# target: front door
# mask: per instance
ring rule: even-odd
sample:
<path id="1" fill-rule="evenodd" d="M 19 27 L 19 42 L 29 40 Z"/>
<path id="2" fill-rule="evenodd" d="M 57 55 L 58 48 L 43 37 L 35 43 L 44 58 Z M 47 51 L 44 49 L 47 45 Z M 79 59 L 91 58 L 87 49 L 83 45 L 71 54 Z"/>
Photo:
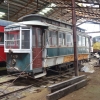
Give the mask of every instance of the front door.
<path id="1" fill-rule="evenodd" d="M 33 28 L 32 38 L 33 42 L 32 40 L 33 48 L 33 69 L 36 68 L 41 68 L 42 66 L 42 32 L 41 28 Z"/>

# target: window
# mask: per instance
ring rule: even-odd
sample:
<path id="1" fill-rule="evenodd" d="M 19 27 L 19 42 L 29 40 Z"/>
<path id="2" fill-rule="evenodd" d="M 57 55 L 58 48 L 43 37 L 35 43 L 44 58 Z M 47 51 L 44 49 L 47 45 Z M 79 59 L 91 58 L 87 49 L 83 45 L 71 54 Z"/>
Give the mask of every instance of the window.
<path id="1" fill-rule="evenodd" d="M 66 37 L 66 42 L 67 46 L 72 46 L 72 41 L 73 43 L 72 39 L 72 35 L 71 34 L 67 34 Z"/>
<path id="2" fill-rule="evenodd" d="M 40 47 L 41 47 L 42 42 L 41 39 L 41 29 L 39 28 L 38 27 L 36 31 L 37 37 L 37 46 Z"/>
<path id="3" fill-rule="evenodd" d="M 30 47 L 30 30 L 22 30 L 22 49 L 29 49 Z"/>
<path id="4" fill-rule="evenodd" d="M 0 33 L 0 44 L 4 44 L 4 33 Z"/>
<path id="5" fill-rule="evenodd" d="M 90 46 L 94 45 L 93 44 L 92 37 L 88 38 L 90 39 Z"/>
<path id="6" fill-rule="evenodd" d="M 85 46 L 85 37 L 82 36 L 82 46 Z"/>
<path id="7" fill-rule="evenodd" d="M 60 23 L 61 28 L 62 27 L 65 27 L 65 24 L 64 23 Z"/>
<path id="8" fill-rule="evenodd" d="M 69 25 L 66 26 L 71 29 L 71 26 Z"/>
<path id="9" fill-rule="evenodd" d="M 56 46 L 57 44 L 57 35 L 56 31 L 49 31 L 48 37 L 46 38 L 48 38 L 48 42 L 50 46 Z"/>
<path id="10" fill-rule="evenodd" d="M 51 24 L 56 25 L 56 22 L 54 21 L 51 22 L 53 23 Z"/>
<path id="11" fill-rule="evenodd" d="M 65 45 L 65 34 L 63 33 L 59 33 L 59 43 L 60 47 L 61 45 Z"/>
<path id="12" fill-rule="evenodd" d="M 59 26 L 60 26 L 60 22 L 56 22 L 56 25 Z"/>
<path id="13" fill-rule="evenodd" d="M 86 46 L 89 47 L 89 40 L 86 36 Z"/>
<path id="14" fill-rule="evenodd" d="M 5 33 L 5 36 L 6 48 L 8 48 L 16 49 L 20 48 L 20 35 L 18 30 L 14 30 L 16 31 L 10 31 Z"/>
<path id="15" fill-rule="evenodd" d="M 46 19 L 47 23 L 51 24 L 53 22 L 51 20 L 47 19 L 47 21 Z"/>
<path id="16" fill-rule="evenodd" d="M 78 42 L 78 46 L 82 46 L 82 41 L 80 40 L 82 40 L 80 35 L 78 35 L 77 38 Z"/>
<path id="17" fill-rule="evenodd" d="M 30 29 L 30 27 L 28 26 L 22 26 L 22 29 Z"/>
<path id="18" fill-rule="evenodd" d="M 47 22 L 45 21 L 47 20 L 42 18 L 42 22 Z"/>
<path id="19" fill-rule="evenodd" d="M 36 31 L 34 27 L 32 31 L 33 32 L 32 35 L 32 46 L 35 47 L 36 45 L 35 35 Z"/>

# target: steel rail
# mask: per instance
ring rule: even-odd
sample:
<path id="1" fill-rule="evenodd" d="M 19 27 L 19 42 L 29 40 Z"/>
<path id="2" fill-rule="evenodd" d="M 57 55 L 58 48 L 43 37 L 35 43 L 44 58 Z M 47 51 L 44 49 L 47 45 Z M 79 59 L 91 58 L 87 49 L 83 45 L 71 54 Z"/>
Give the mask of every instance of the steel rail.
<path id="1" fill-rule="evenodd" d="M 2 98 L 6 96 L 10 95 L 17 92 L 20 92 L 27 89 L 32 87 L 34 85 L 31 85 L 27 86 L 23 88 L 10 92 L 6 93 L 2 95 L 0 95 L 0 98 Z"/>

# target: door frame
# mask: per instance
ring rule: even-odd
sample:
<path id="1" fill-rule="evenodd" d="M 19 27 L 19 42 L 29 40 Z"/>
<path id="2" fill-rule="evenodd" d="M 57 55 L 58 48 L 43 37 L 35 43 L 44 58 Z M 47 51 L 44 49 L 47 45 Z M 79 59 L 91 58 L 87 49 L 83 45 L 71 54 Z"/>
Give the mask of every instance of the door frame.
<path id="1" fill-rule="evenodd" d="M 43 43 L 42 36 L 42 31 L 41 27 L 36 27 L 32 26 L 35 28 L 35 47 L 37 49 L 41 49 L 40 52 L 41 50 L 40 54 L 41 58 L 40 56 L 41 60 L 41 66 L 39 67 L 33 67 L 33 69 L 41 69 L 43 67 L 42 64 L 42 50 L 41 52 Z M 41 46 L 39 46 L 38 41 L 39 40 L 38 37 L 37 29 L 40 29 L 41 33 Z M 36 56 L 34 56 L 34 50 L 33 52 L 34 48 L 33 46 L 32 48 L 33 58 L 33 60 Z M 33 63 L 32 67 L 34 65 L 34 61 Z M 38 51 L 38 53 L 39 53 L 39 52 Z M 39 56 L 37 56 L 37 57 L 38 57 Z"/>

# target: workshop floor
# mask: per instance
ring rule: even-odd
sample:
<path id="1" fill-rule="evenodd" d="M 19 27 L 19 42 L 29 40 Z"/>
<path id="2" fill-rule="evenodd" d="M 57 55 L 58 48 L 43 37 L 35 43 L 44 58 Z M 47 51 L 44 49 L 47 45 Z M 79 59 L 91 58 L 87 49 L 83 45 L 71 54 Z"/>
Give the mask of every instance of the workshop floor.
<path id="1" fill-rule="evenodd" d="M 71 93 L 60 99 L 61 100 L 100 100 L 100 67 L 95 67 L 95 72 L 91 74 L 89 73 L 83 73 L 83 72 L 79 74 L 85 74 L 88 76 L 89 82 L 88 80 L 88 85 L 78 90 Z M 23 100 L 46 100 L 46 96 L 48 93 L 47 88 L 46 88 L 42 90 L 37 92 L 38 93 L 33 93 L 29 94 L 27 97 L 20 99 Z"/>

